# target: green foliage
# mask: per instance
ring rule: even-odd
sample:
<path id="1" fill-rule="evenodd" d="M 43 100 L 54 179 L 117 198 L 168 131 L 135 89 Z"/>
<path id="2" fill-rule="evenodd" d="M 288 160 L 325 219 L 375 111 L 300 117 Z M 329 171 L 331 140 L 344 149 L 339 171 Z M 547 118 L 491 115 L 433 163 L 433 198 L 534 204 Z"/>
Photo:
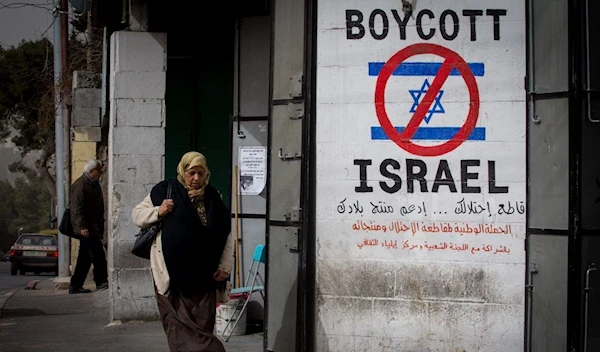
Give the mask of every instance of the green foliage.
<path id="1" fill-rule="evenodd" d="M 14 186 L 7 181 L 0 181 L 0 194 L 3 200 L 0 204 L 0 250 L 7 251 L 17 238 L 19 228 L 23 228 L 23 232 L 36 232 L 49 227 L 49 223 L 51 206 L 51 196 L 39 178 L 35 178 L 28 181 L 22 178 L 18 178 L 15 182 Z"/>
<path id="2" fill-rule="evenodd" d="M 14 205 L 14 195 L 15 191 L 12 185 L 7 181 L 0 181 L 0 194 L 3 200 L 0 204 L 0 250 L 7 251 L 10 247 L 10 241 L 14 242 L 16 233 L 15 228 L 12 223 L 13 219 L 15 219 L 17 215 Z"/>
<path id="3" fill-rule="evenodd" d="M 0 50 L 0 137 L 6 138 L 11 127 L 17 130 L 17 136 L 12 139 L 23 155 L 32 150 L 53 149 L 54 137 L 53 63 L 53 46 L 46 38 L 36 41 L 23 41 L 19 46 Z"/>
<path id="4" fill-rule="evenodd" d="M 49 170 L 55 167 L 51 161 L 55 151 L 55 85 L 54 78 L 53 45 L 48 39 L 44 38 L 36 41 L 22 41 L 19 45 L 8 48 L 0 48 L 0 143 L 5 142 L 14 130 L 12 141 L 20 152 L 22 158 L 34 151 L 41 151 L 33 165 L 26 165 L 22 159 L 9 166 L 10 172 L 21 172 L 29 179 L 41 177 L 47 190 L 54 195 L 55 191 L 54 173 Z M 102 61 L 102 33 L 95 30 L 82 37 L 76 31 L 70 35 L 68 49 L 68 66 L 63 68 L 62 80 L 58 85 L 62 101 L 68 105 L 70 101 L 73 72 L 77 70 L 100 72 Z"/>
<path id="5" fill-rule="evenodd" d="M 12 139 L 23 155 L 33 150 L 49 150 L 52 155 L 55 147 L 54 129 L 55 113 L 54 88 L 53 44 L 48 40 L 44 38 L 36 41 L 23 41 L 18 46 L 5 49 L 0 46 L 0 140 L 6 139 L 9 135 L 10 128 L 16 129 L 17 135 Z M 74 70 L 88 70 L 99 72 L 101 68 L 102 48 L 102 38 L 101 33 L 93 33 L 88 40 L 81 40 L 77 38 L 77 34 L 73 33 L 69 39 L 69 67 L 65 68 L 63 80 L 60 84 L 63 100 L 69 102 L 72 74 Z M 87 59 L 91 60 L 88 66 Z"/>

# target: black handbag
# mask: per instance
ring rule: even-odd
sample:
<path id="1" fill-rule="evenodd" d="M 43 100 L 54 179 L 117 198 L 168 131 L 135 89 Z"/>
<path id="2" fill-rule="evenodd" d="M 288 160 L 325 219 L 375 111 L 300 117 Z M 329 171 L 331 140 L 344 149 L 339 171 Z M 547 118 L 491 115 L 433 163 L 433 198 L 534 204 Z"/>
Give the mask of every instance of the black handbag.
<path id="1" fill-rule="evenodd" d="M 135 242 L 131 250 L 131 253 L 141 258 L 150 259 L 150 254 L 151 248 L 155 238 L 162 227 L 162 221 L 158 221 L 146 229 L 141 229 L 136 236 Z M 172 187 L 170 181 L 168 184 L 166 198 L 164 199 L 171 199 Z"/>
<path id="2" fill-rule="evenodd" d="M 60 223 L 58 228 L 61 234 L 78 239 L 84 238 L 83 237 L 83 236 L 79 234 L 75 234 L 73 228 L 71 220 L 70 211 L 70 207 L 67 207 L 64 212 Z"/>

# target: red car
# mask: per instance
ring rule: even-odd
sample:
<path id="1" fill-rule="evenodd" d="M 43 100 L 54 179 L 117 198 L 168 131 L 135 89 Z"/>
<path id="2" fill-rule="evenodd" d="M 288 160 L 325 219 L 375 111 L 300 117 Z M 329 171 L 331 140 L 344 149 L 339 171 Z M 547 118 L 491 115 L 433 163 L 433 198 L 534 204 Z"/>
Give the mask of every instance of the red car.
<path id="1" fill-rule="evenodd" d="M 16 242 L 10 249 L 11 275 L 16 275 L 18 270 L 22 276 L 27 272 L 32 272 L 37 275 L 43 272 L 52 272 L 58 276 L 58 245 L 57 236 L 51 234 L 25 233 L 20 235 Z"/>

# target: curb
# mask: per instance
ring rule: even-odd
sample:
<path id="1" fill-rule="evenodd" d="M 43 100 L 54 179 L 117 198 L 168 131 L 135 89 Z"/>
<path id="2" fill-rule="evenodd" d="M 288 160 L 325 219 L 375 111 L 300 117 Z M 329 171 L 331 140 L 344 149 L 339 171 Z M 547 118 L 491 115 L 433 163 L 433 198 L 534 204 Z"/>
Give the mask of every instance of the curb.
<path id="1" fill-rule="evenodd" d="M 53 281 L 55 291 L 68 290 L 68 289 L 70 285 L 70 277 L 54 277 L 56 278 L 48 279 Z"/>
<path id="2" fill-rule="evenodd" d="M 20 289 L 16 288 L 5 293 L 1 296 L 0 297 L 0 320 L 2 316 L 2 312 L 6 303 L 6 302 Z"/>
<path id="3" fill-rule="evenodd" d="M 29 282 L 24 289 L 27 290 L 35 290 L 37 285 L 39 282 L 39 280 L 33 280 Z"/>

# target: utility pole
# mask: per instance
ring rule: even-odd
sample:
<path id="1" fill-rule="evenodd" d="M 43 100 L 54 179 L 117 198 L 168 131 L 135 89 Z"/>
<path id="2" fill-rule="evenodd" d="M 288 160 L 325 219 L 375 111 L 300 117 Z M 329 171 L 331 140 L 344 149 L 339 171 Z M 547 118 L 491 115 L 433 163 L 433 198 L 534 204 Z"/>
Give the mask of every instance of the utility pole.
<path id="1" fill-rule="evenodd" d="M 65 199 L 65 204 L 69 204 L 70 177 L 71 163 L 70 136 L 71 132 L 70 113 L 64 101 L 62 105 L 63 121 L 63 147 L 64 169 Z M 68 0 L 61 0 L 61 36 L 62 76 L 69 68 L 69 29 L 68 14 L 69 10 Z M 72 85 L 63 82 L 61 86 L 64 87 L 60 94 L 67 94 L 66 89 Z"/>
<path id="2" fill-rule="evenodd" d="M 91 45 L 89 45 L 92 39 L 93 30 L 92 25 L 92 12 L 91 8 L 88 12 L 87 17 L 87 21 L 86 34 L 88 43 L 86 51 L 86 63 L 88 73 L 93 71 L 92 66 L 92 52 Z"/>
<path id="3" fill-rule="evenodd" d="M 59 18 L 65 10 L 61 5 L 61 0 L 55 0 L 53 12 L 53 35 L 54 41 L 53 46 L 54 78 L 55 90 L 54 88 L 55 102 L 55 151 L 56 159 L 55 164 L 56 170 L 57 218 L 61 220 L 65 207 L 64 161 L 64 147 L 63 132 L 64 120 L 63 103 L 61 97 L 61 85 L 63 69 L 63 62 L 62 53 L 63 49 L 62 42 L 62 25 L 63 21 Z M 65 277 L 69 276 L 69 237 L 59 234 L 58 239 L 59 265 L 59 277 Z"/>
<path id="4" fill-rule="evenodd" d="M 71 166 L 71 133 L 70 112 L 63 99 L 61 99 L 63 122 L 63 159 L 64 171 L 63 178 L 65 199 L 64 202 L 66 208 L 70 202 Z M 71 85 L 64 81 L 65 73 L 69 68 L 69 16 L 69 0 L 61 0 L 61 53 L 62 59 L 61 66 L 61 79 L 62 83 L 61 98 L 64 98 L 64 95 Z M 70 238 L 63 236 L 65 239 L 65 247 L 64 251 L 65 255 L 64 264 L 65 268 L 65 276 L 70 276 L 70 254 L 71 244 Z"/>

